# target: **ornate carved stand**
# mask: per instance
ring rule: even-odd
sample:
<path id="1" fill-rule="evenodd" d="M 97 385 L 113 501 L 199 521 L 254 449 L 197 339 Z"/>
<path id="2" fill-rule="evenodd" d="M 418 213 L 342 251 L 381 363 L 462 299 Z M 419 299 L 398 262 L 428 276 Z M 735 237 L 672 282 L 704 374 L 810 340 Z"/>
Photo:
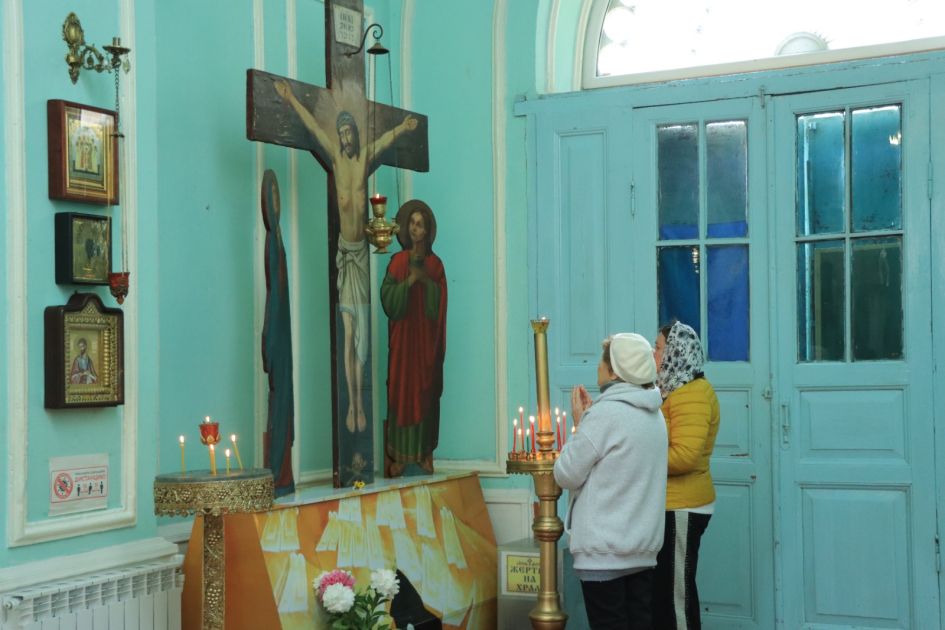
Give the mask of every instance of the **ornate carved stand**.
<path id="1" fill-rule="evenodd" d="M 154 481 L 155 514 L 166 516 L 204 515 L 203 540 L 203 599 L 202 630 L 222 630 L 224 626 L 225 598 L 225 556 L 223 515 L 227 513 L 258 512 L 270 510 L 273 500 L 273 477 L 269 469 L 249 469 L 225 474 L 212 475 L 208 469 L 158 475 Z"/>
<path id="2" fill-rule="evenodd" d="M 507 461 L 507 474 L 532 474 L 537 496 L 540 501 L 539 514 L 533 522 L 532 529 L 540 544 L 540 586 L 536 605 L 529 615 L 533 628 L 537 630 L 563 630 L 567 621 L 567 614 L 561 609 L 557 581 L 557 542 L 563 532 L 563 523 L 557 515 L 557 501 L 562 491 L 553 478 L 553 468 L 559 452 L 554 449 L 554 433 L 551 422 L 547 359 L 547 348 L 546 333 L 549 321 L 543 318 L 531 322 L 535 334 L 536 378 L 538 405 L 538 429 L 536 433 L 538 448 L 536 453 L 520 452 L 509 453 Z"/>

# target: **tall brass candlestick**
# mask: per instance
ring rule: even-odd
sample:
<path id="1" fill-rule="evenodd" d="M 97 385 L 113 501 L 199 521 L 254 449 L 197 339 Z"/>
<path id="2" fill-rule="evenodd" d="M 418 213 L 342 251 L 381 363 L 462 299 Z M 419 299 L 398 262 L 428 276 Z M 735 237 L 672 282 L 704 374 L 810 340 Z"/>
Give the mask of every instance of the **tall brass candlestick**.
<path id="1" fill-rule="evenodd" d="M 534 332 L 535 357 L 536 365 L 536 380 L 538 411 L 538 430 L 536 435 L 539 451 L 549 451 L 553 449 L 554 440 L 550 409 L 549 381 L 548 372 L 547 333 L 549 321 L 546 317 L 530 321 Z"/>
<path id="2" fill-rule="evenodd" d="M 536 606 L 529 614 L 533 630 L 564 630 L 568 615 L 561 610 L 557 581 L 557 542 L 563 532 L 563 525 L 557 514 L 557 501 L 561 494 L 561 489 L 554 480 L 553 467 L 559 451 L 553 449 L 554 437 L 551 423 L 546 333 L 549 323 L 547 317 L 530 321 L 534 332 L 536 364 L 536 381 L 538 405 L 537 441 L 539 449 L 535 455 L 524 458 L 511 456 L 507 461 L 507 473 L 531 473 L 540 502 L 539 513 L 532 525 L 533 532 L 540 545 L 540 583 Z"/>

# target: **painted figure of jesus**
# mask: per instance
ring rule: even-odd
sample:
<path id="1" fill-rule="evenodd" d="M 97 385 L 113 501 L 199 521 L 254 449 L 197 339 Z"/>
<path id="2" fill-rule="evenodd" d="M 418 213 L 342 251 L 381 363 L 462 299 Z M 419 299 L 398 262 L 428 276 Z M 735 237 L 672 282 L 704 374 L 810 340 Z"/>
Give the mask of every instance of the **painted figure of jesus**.
<path id="1" fill-rule="evenodd" d="M 401 123 L 387 130 L 372 142 L 369 136 L 363 147 L 361 140 L 366 118 L 361 107 L 348 108 L 337 98 L 325 95 L 319 98 L 313 112 L 301 103 L 287 80 L 275 79 L 272 86 L 279 97 L 290 105 L 331 163 L 340 227 L 336 255 L 338 307 L 342 317 L 344 335 L 343 360 L 349 405 L 345 418 L 345 426 L 349 432 L 365 431 L 367 423 L 361 400 L 361 390 L 363 370 L 368 351 L 370 287 L 368 249 L 364 228 L 367 217 L 367 180 L 374 167 L 372 161 L 390 147 L 399 136 L 417 128 L 418 120 L 408 113 Z M 334 120 L 334 128 L 326 128 L 326 121 Z"/>

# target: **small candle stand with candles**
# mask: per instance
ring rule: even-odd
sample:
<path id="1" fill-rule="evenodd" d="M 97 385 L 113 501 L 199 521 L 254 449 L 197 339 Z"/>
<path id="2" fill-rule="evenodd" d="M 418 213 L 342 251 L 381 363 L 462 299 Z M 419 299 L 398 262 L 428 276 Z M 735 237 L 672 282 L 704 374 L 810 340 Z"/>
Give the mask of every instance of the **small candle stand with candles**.
<path id="1" fill-rule="evenodd" d="M 563 523 L 557 515 L 557 501 L 562 491 L 554 480 L 553 467 L 559 451 L 555 444 L 556 434 L 551 415 L 548 374 L 547 341 L 546 334 L 549 323 L 547 317 L 531 321 L 534 334 L 538 412 L 535 422 L 529 424 L 533 430 L 531 446 L 523 443 L 523 448 L 509 453 L 506 465 L 507 472 L 511 474 L 532 474 L 536 492 L 540 502 L 539 513 L 533 522 L 532 529 L 540 545 L 540 583 L 536 606 L 529 615 L 533 629 L 562 630 L 567 622 L 567 614 L 561 609 L 557 580 L 557 543 L 563 532 Z"/>
<path id="2" fill-rule="evenodd" d="M 226 474 L 218 474 L 216 468 L 215 451 L 220 441 L 219 423 L 207 416 L 199 424 L 200 442 L 208 448 L 211 469 L 186 470 L 184 456 L 186 440 L 184 434 L 178 437 L 181 455 L 181 471 L 156 475 L 153 494 L 156 515 L 179 516 L 195 514 L 203 517 L 202 582 L 202 628 L 216 630 L 224 627 L 225 595 L 225 546 L 223 520 L 225 514 L 256 512 L 269 510 L 273 500 L 274 479 L 271 471 L 264 468 L 243 469 L 239 456 L 235 434 L 231 436 L 232 445 L 239 464 L 239 471 L 230 468 L 230 449 L 224 449 Z"/>

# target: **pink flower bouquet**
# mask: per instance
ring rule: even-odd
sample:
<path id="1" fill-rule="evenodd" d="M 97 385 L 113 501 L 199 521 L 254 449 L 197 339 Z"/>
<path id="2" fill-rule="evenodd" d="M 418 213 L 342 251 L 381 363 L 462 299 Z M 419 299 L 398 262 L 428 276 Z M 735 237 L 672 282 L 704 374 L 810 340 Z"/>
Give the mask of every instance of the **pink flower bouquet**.
<path id="1" fill-rule="evenodd" d="M 390 628 L 390 619 L 387 613 L 387 604 L 399 592 L 399 582 L 394 571 L 383 569 L 371 572 L 371 586 L 360 592 L 355 591 L 355 577 L 348 571 L 337 569 L 330 572 L 324 572 L 313 581 L 317 599 L 331 617 L 331 627 L 337 630 L 386 630 Z"/>

